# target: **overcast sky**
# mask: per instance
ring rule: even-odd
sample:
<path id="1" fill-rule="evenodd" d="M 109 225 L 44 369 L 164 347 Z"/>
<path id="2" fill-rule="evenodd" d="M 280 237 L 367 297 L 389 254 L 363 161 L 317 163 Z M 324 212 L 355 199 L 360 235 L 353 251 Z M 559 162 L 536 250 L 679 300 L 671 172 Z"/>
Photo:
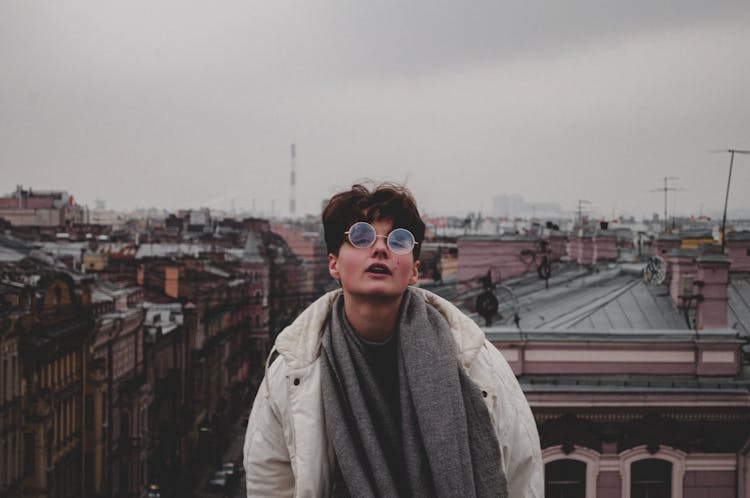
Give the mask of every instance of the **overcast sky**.
<path id="1" fill-rule="evenodd" d="M 707 152 L 712 149 L 750 148 L 750 3 L 746 1 L 478 1 L 221 1 L 50 1 L 0 0 L 0 193 L 12 192 L 17 184 L 38 189 L 65 189 L 89 205 L 99 197 L 111 208 L 167 207 L 251 208 L 287 214 L 289 201 L 290 142 L 297 143 L 297 212 L 318 213 L 322 199 L 360 179 L 406 181 L 426 213 L 491 211 L 493 195 L 519 193 L 529 201 L 556 202 L 573 212 L 579 199 L 591 200 L 595 212 L 647 214 L 662 210 L 664 196 L 648 191 L 662 185 L 664 176 L 680 177 L 670 185 L 681 188 L 669 205 L 679 213 L 696 213 L 722 208 L 730 156 Z M 750 209 L 750 156 L 736 157 L 729 208 Z"/>

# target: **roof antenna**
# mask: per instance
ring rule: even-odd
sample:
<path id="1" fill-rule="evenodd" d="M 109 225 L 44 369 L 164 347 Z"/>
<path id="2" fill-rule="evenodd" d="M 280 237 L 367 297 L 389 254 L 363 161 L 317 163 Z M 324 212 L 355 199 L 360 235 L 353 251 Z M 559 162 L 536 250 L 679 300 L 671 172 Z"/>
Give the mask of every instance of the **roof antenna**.
<path id="1" fill-rule="evenodd" d="M 727 215 L 728 197 L 730 188 L 733 164 L 734 157 L 735 153 L 740 154 L 750 154 L 749 150 L 731 149 L 723 150 L 715 150 L 710 152 L 730 152 L 730 163 L 726 194 L 725 197 L 725 203 L 723 213 L 721 229 L 721 239 L 722 253 L 724 253 L 725 245 L 726 216 Z"/>
<path id="2" fill-rule="evenodd" d="M 296 148 L 295 143 L 291 143 L 291 160 L 290 183 L 290 194 L 289 205 L 290 217 L 294 218 L 296 211 L 296 202 L 295 187 L 296 179 L 295 177 L 296 173 L 295 169 L 296 155 Z"/>
<path id="3" fill-rule="evenodd" d="M 667 203 L 667 197 L 668 191 L 676 191 L 682 189 L 672 188 L 668 188 L 668 181 L 673 180 L 679 180 L 679 177 L 668 176 L 663 178 L 664 186 L 660 188 L 652 189 L 651 192 L 664 192 L 664 233 L 668 232 L 668 226 Z"/>

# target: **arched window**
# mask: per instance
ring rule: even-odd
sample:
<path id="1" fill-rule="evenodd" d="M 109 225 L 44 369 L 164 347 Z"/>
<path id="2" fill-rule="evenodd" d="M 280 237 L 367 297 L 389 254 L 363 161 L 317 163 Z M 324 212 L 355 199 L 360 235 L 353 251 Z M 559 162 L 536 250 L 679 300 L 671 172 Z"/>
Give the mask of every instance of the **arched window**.
<path id="1" fill-rule="evenodd" d="M 650 451 L 647 446 L 642 445 L 625 451 L 620 454 L 621 496 L 629 498 L 639 498 L 643 497 L 656 498 L 683 498 L 683 489 L 682 485 L 685 473 L 686 452 L 666 446 L 660 446 L 656 452 Z"/>
<path id="2" fill-rule="evenodd" d="M 671 498 L 671 491 L 672 463 L 665 460 L 654 458 L 649 458 L 636 461 L 631 464 L 631 498 Z"/>
<path id="3" fill-rule="evenodd" d="M 560 459 L 549 462 L 545 466 L 545 498 L 585 498 L 586 494 L 586 463 L 578 460 L 568 459 Z"/>

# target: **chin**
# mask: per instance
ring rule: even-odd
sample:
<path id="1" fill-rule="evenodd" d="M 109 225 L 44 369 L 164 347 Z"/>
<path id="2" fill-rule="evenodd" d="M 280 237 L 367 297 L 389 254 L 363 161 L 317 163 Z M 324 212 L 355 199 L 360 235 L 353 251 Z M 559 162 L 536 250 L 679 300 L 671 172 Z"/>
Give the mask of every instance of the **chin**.
<path id="1" fill-rule="evenodd" d="M 384 302 L 397 300 L 401 298 L 406 288 L 402 289 L 394 289 L 376 288 L 379 286 L 371 286 L 370 288 L 362 289 L 361 292 L 348 292 L 349 294 L 354 295 L 361 299 L 370 299 L 376 301 L 382 301 Z"/>

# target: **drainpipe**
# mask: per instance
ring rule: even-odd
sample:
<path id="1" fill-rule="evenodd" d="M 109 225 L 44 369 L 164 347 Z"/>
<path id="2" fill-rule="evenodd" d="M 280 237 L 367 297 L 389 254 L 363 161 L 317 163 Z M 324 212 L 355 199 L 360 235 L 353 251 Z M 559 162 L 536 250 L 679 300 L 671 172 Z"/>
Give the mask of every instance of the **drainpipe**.
<path id="1" fill-rule="evenodd" d="M 736 497 L 739 498 L 745 497 L 750 489 L 750 468 L 748 465 L 748 461 L 750 458 L 750 438 L 748 438 L 740 449 L 737 454 L 737 490 Z"/>
<path id="2" fill-rule="evenodd" d="M 81 350 L 81 380 L 82 384 L 81 407 L 81 423 L 80 430 L 81 438 L 80 442 L 81 446 L 81 497 L 86 498 L 86 448 L 86 415 L 87 371 L 88 356 L 87 356 L 89 336 L 84 339 Z"/>

